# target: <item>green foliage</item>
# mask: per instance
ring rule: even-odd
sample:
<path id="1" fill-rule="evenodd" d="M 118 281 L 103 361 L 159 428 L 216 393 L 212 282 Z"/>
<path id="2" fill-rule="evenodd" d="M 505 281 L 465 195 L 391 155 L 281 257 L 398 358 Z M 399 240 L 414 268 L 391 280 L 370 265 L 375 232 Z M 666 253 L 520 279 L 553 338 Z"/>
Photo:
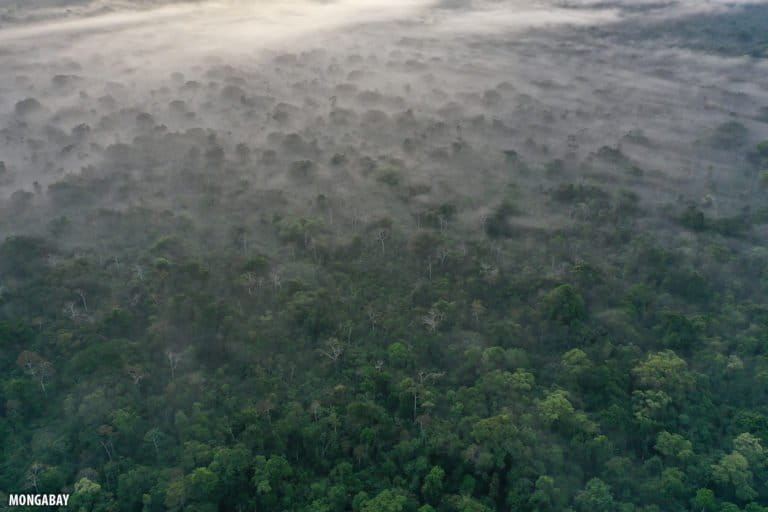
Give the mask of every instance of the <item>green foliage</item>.
<path id="1" fill-rule="evenodd" d="M 703 512 L 714 512 L 717 507 L 717 501 L 714 492 L 709 489 L 703 488 L 697 490 L 695 496 L 692 500 L 692 504 L 697 510 L 701 510 Z"/>
<path id="2" fill-rule="evenodd" d="M 87 478 L 82 478 L 74 484 L 74 491 L 67 506 L 78 512 L 107 512 L 114 510 L 115 504 L 107 493 L 102 489 L 101 485 L 92 481 Z"/>
<path id="3" fill-rule="evenodd" d="M 672 395 L 681 395 L 693 387 L 694 379 L 688 369 L 687 363 L 670 349 L 650 354 L 632 370 L 639 386 L 643 388 L 652 389 L 666 392 Z"/>
<path id="4" fill-rule="evenodd" d="M 753 475 L 750 469 L 748 460 L 739 452 L 733 452 L 730 454 L 724 455 L 717 464 L 712 465 L 712 479 L 718 484 L 732 493 L 738 500 L 749 501 L 755 498 L 758 494 L 753 487 Z"/>
<path id="5" fill-rule="evenodd" d="M 609 486 L 604 482 L 598 478 L 593 478 L 587 482 L 585 488 L 577 493 L 575 501 L 578 510 L 582 512 L 610 512 L 615 510 L 616 504 Z"/>
<path id="6" fill-rule="evenodd" d="M 663 431 L 658 434 L 654 448 L 660 453 L 666 457 L 679 461 L 684 462 L 693 457 L 692 443 L 681 436 L 677 434 L 671 434 L 665 431 Z"/>
<path id="7" fill-rule="evenodd" d="M 550 291 L 544 298 L 542 304 L 544 313 L 549 319 L 559 323 L 568 325 L 586 320 L 587 314 L 586 305 L 584 300 L 571 285 L 565 284 Z"/>
<path id="8" fill-rule="evenodd" d="M 392 490 L 384 490 L 372 499 L 368 500 L 362 508 L 362 512 L 403 512 L 406 501 L 406 497 L 399 494 Z"/>
<path id="9" fill-rule="evenodd" d="M 545 398 L 538 402 L 538 411 L 544 421 L 548 424 L 560 421 L 565 421 L 574 413 L 575 409 L 569 400 L 566 392 L 562 390 L 557 390 L 547 394 Z"/>
<path id="10" fill-rule="evenodd" d="M 367 221 L 334 198 L 315 191 L 290 204 L 282 192 L 260 191 L 256 197 L 231 181 L 226 153 L 215 184 L 190 183 L 183 203 L 203 201 L 213 224 L 149 208 L 90 212 L 87 219 L 70 208 L 35 231 L 48 237 L 12 236 L 0 244 L 0 444 L 0 489 L 72 490 L 72 510 L 138 512 L 234 510 L 400 512 L 717 511 L 737 508 L 757 512 L 768 497 L 768 415 L 764 407 L 768 367 L 762 342 L 768 335 L 768 309 L 765 305 L 768 264 L 751 213 L 719 218 L 693 204 L 681 217 L 693 235 L 656 239 L 631 227 L 640 210 L 639 197 L 588 184 L 553 183 L 541 208 L 574 209 L 571 228 L 530 228 L 522 190 L 506 188 L 493 198 L 495 206 L 480 230 L 468 199 L 430 195 Z M 83 180 L 53 191 L 54 202 L 80 195 Z M 601 163 L 627 164 L 620 151 L 607 147 L 597 155 Z M 568 162 L 554 160 L 549 167 L 554 181 L 572 171 Z M 393 186 L 403 194 L 412 178 L 399 170 Z M 351 157 L 335 166 L 337 170 L 368 165 Z M 323 173 L 302 173 L 299 164 L 293 178 L 320 179 Z"/>
<path id="11" fill-rule="evenodd" d="M 424 480 L 421 490 L 423 496 L 425 500 L 431 503 L 438 503 L 444 488 L 445 471 L 440 466 L 434 466 L 427 475 Z"/>

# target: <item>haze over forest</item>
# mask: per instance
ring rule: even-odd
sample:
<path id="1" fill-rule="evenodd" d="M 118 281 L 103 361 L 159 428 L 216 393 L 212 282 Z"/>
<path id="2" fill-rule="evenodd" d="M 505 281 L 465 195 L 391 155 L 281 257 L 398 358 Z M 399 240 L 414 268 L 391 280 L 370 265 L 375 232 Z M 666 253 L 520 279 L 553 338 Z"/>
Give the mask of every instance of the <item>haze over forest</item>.
<path id="1" fill-rule="evenodd" d="M 71 510 L 82 511 L 501 512 L 766 511 L 768 485 L 768 2 L 740 0 L 374 0 L 302 1 L 7 0 L 0 3 L 0 475 L 0 504 L 17 492 L 72 492 Z"/>

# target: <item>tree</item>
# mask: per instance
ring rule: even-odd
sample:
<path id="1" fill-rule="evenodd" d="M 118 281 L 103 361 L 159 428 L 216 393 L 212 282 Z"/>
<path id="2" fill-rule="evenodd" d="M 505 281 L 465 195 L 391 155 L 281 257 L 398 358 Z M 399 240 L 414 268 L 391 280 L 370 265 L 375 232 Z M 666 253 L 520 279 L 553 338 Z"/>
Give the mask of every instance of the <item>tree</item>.
<path id="1" fill-rule="evenodd" d="M 216 493 L 219 483 L 219 479 L 215 473 L 207 468 L 196 468 L 193 472 L 185 477 L 185 494 L 188 499 L 194 502 L 203 503 L 216 503 L 218 500 Z"/>
<path id="2" fill-rule="evenodd" d="M 537 401 L 537 407 L 540 416 L 546 424 L 551 424 L 557 422 L 567 421 L 575 412 L 574 408 L 568 398 L 568 394 L 563 390 L 556 390 L 549 393 L 543 400 Z"/>
<path id="3" fill-rule="evenodd" d="M 648 427 L 656 424 L 662 420 L 666 412 L 668 407 L 672 402 L 672 397 L 668 394 L 662 391 L 650 390 L 645 391 L 641 390 L 637 390 L 632 393 L 632 398 L 634 415 L 640 422 L 643 427 Z"/>
<path id="4" fill-rule="evenodd" d="M 744 432 L 746 433 L 739 434 L 734 441 L 734 451 L 739 453 L 744 456 L 752 468 L 761 468 L 765 466 L 766 460 L 766 452 L 759 439 L 750 433 Z"/>
<path id="5" fill-rule="evenodd" d="M 393 490 L 388 489 L 381 492 L 376 496 L 365 503 L 362 508 L 362 512 L 402 512 L 407 501 L 406 497 L 399 494 Z"/>
<path id="6" fill-rule="evenodd" d="M 561 365 L 567 377 L 572 381 L 579 381 L 593 370 L 593 365 L 587 354 L 581 349 L 575 348 L 564 353 L 561 359 Z"/>
<path id="7" fill-rule="evenodd" d="M 717 501 L 714 493 L 711 489 L 701 488 L 697 490 L 695 497 L 692 500 L 695 512 L 715 512 L 717 505 Z"/>
<path id="8" fill-rule="evenodd" d="M 650 354 L 644 360 L 632 370 L 639 387 L 666 392 L 673 396 L 680 396 L 689 390 L 694 385 L 694 378 L 688 370 L 688 364 L 670 349 Z"/>
<path id="9" fill-rule="evenodd" d="M 509 238 L 515 235 L 515 230 L 509 219 L 520 213 L 519 209 L 510 199 L 505 199 L 494 209 L 493 213 L 485 218 L 482 223 L 486 234 L 491 238 Z"/>
<path id="10" fill-rule="evenodd" d="M 74 491 L 68 504 L 69 507 L 77 512 L 110 512 L 115 510 L 115 504 L 107 492 L 102 490 L 101 485 L 87 478 L 81 478 L 74 486 Z"/>
<path id="11" fill-rule="evenodd" d="M 587 314 L 586 305 L 584 300 L 571 285 L 564 284 L 550 291 L 543 299 L 543 309 L 545 316 L 549 319 L 564 325 L 569 325 L 586 320 Z"/>
<path id="12" fill-rule="evenodd" d="M 422 495 L 426 501 L 433 504 L 437 504 L 442 494 L 444 485 L 445 471 L 439 466 L 434 466 L 424 479 L 424 482 L 421 489 Z"/>
<path id="13" fill-rule="evenodd" d="M 26 475 L 28 483 L 33 487 L 36 493 L 40 492 L 39 486 L 39 482 L 41 475 L 47 468 L 47 466 L 38 462 L 36 462 L 31 465 L 27 471 Z"/>
<path id="14" fill-rule="evenodd" d="M 216 493 L 218 504 L 234 508 L 248 501 L 248 477 L 252 460 L 250 453 L 244 445 L 238 444 L 230 448 L 222 446 L 215 449 L 213 455 L 213 459 L 208 468 L 217 476 L 219 484 Z"/>
<path id="15" fill-rule="evenodd" d="M 449 504 L 452 508 L 449 510 L 453 510 L 457 512 L 492 512 L 492 509 L 479 501 L 467 495 L 461 496 L 453 496 L 447 500 Z"/>
<path id="16" fill-rule="evenodd" d="M 4 240 L 0 247 L 0 275 L 7 276 L 16 276 L 23 279 L 42 273 L 45 267 L 45 258 L 47 255 L 55 252 L 45 240 L 39 238 L 24 236 L 13 236 Z"/>
<path id="17" fill-rule="evenodd" d="M 679 468 L 665 468 L 659 480 L 659 486 L 663 493 L 664 499 L 669 506 L 674 506 L 678 499 L 684 495 L 686 488 L 684 482 L 687 476 Z"/>
<path id="18" fill-rule="evenodd" d="M 285 506 L 284 499 L 289 498 L 292 490 L 291 480 L 294 474 L 293 469 L 286 459 L 282 456 L 275 455 L 268 458 L 263 456 L 256 456 L 255 463 L 251 482 L 255 489 L 257 495 L 264 506 L 273 509 L 279 506 Z"/>
<path id="19" fill-rule="evenodd" d="M 734 494 L 739 500 L 748 501 L 754 499 L 758 494 L 753 487 L 753 476 L 746 458 L 740 453 L 735 451 L 730 454 L 723 456 L 718 463 L 711 466 L 712 476 L 713 480 L 720 485 L 733 490 Z"/>
<path id="20" fill-rule="evenodd" d="M 43 392 L 46 393 L 46 385 L 54 372 L 52 364 L 38 355 L 37 353 L 25 350 L 20 353 L 17 359 L 17 363 L 21 368 L 38 382 Z"/>
<path id="21" fill-rule="evenodd" d="M 147 431 L 144 437 L 144 441 L 149 444 L 153 447 L 156 459 L 159 463 L 160 455 L 160 445 L 164 437 L 162 432 L 159 428 L 155 427 Z"/>
<path id="22" fill-rule="evenodd" d="M 401 368 L 408 366 L 413 358 L 412 350 L 404 343 L 400 341 L 389 344 L 387 351 L 387 358 L 390 364 L 396 367 Z"/>
<path id="23" fill-rule="evenodd" d="M 489 470 L 495 468 L 501 469 L 512 459 L 514 455 L 519 453 L 521 446 L 518 434 L 518 430 L 509 414 L 503 414 L 477 421 L 472 428 L 472 437 L 478 445 L 480 451 L 475 459 L 476 464 L 480 465 L 482 469 Z"/>
<path id="24" fill-rule="evenodd" d="M 536 480 L 535 489 L 529 500 L 529 504 L 535 512 L 545 512 L 559 510 L 561 507 L 561 503 L 563 494 L 561 490 L 555 486 L 555 479 L 547 475 L 542 475 Z"/>
<path id="25" fill-rule="evenodd" d="M 672 434 L 666 431 L 663 431 L 658 434 L 656 441 L 655 449 L 664 456 L 679 461 L 684 462 L 693 457 L 692 443 L 678 434 Z"/>
<path id="26" fill-rule="evenodd" d="M 44 108 L 38 100 L 34 98 L 27 98 L 16 103 L 14 107 L 14 111 L 17 115 L 21 117 L 25 117 L 41 112 Z"/>
<path id="27" fill-rule="evenodd" d="M 119 475 L 118 479 L 117 500 L 120 504 L 120 509 L 126 512 L 140 510 L 144 501 L 143 497 L 150 492 L 157 479 L 157 475 L 153 469 L 143 466 L 137 466 Z"/>
<path id="28" fill-rule="evenodd" d="M 320 353 L 334 363 L 338 362 L 340 358 L 344 352 L 345 348 L 344 344 L 336 338 L 334 337 L 328 340 L 325 345 L 327 347 L 324 349 L 317 349 Z"/>
<path id="29" fill-rule="evenodd" d="M 167 362 L 169 367 L 171 379 L 172 381 L 175 377 L 175 373 L 179 362 L 182 358 L 182 354 L 169 349 L 165 354 Z"/>
<path id="30" fill-rule="evenodd" d="M 578 492 L 574 501 L 579 511 L 586 512 L 614 512 L 616 509 L 616 503 L 608 485 L 597 477 L 589 480 L 583 490 Z"/>
<path id="31" fill-rule="evenodd" d="M 739 149 L 745 145 L 749 132 L 746 126 L 737 121 L 727 121 L 717 126 L 711 137 L 711 143 L 714 148 L 721 150 L 728 150 Z"/>
<path id="32" fill-rule="evenodd" d="M 470 306 L 470 311 L 476 325 L 479 325 L 481 317 L 485 314 L 486 310 L 482 303 L 479 299 L 474 299 Z"/>

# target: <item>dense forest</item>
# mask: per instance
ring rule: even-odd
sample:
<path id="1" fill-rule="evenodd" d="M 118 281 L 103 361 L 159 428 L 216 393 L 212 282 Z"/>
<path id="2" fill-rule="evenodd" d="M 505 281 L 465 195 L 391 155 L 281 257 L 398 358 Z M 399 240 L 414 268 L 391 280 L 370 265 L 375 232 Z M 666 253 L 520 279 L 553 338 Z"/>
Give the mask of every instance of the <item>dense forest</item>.
<path id="1" fill-rule="evenodd" d="M 0 59 L 10 71 L 0 79 L 0 495 L 0 509 L 10 493 L 72 493 L 67 510 L 82 512 L 240 511 L 311 512 L 768 512 L 768 105 L 766 42 L 768 5 L 730 6 L 727 12 L 676 12 L 677 3 L 548 5 L 564 25 L 529 23 L 509 34 L 488 20 L 520 5 L 495 2 L 492 6 L 430 5 L 425 18 L 352 20 L 342 34 L 335 28 L 246 57 L 219 49 L 179 55 L 172 37 L 165 43 L 139 28 L 61 30 L 49 35 L 11 24 Z M 179 23 L 223 32 L 221 12 L 196 5 Z M 242 36 L 239 53 L 257 44 L 232 21 L 222 47 Z M 111 36 L 137 46 L 119 53 L 120 65 L 105 57 Z M 489 25 L 475 34 L 455 28 L 461 15 Z M 64 40 L 73 53 L 54 53 Z M 642 26 L 642 38 L 622 27 Z"/>

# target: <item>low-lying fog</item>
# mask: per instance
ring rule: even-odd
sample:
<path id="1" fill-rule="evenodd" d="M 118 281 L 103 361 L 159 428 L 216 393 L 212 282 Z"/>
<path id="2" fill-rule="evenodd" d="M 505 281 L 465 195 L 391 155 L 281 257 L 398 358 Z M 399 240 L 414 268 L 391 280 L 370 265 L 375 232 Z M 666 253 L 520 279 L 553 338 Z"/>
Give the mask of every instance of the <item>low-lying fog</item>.
<path id="1" fill-rule="evenodd" d="M 371 218 L 381 215 L 411 219 L 395 199 L 407 189 L 417 205 L 455 199 L 461 206 L 461 221 L 470 226 L 488 210 L 502 188 L 514 182 L 525 192 L 560 182 L 578 182 L 634 191 L 651 213 L 682 198 L 698 201 L 707 195 L 722 215 L 735 212 L 757 194 L 757 177 L 746 170 L 745 153 L 754 142 L 768 137 L 768 127 L 758 110 L 768 104 L 768 62 L 762 58 L 714 56 L 677 45 L 673 34 L 624 44 L 621 29 L 700 13 L 739 10 L 738 2 L 564 1 L 409 0 L 128 2 L 104 0 L 8 2 L 0 8 L 0 192 L 7 197 L 21 189 L 35 195 L 25 201 L 44 209 L 52 184 L 82 175 L 132 181 L 131 192 L 108 186 L 96 202 L 109 209 L 148 204 L 186 210 L 176 176 L 191 165 L 205 168 L 214 182 L 221 168 L 235 169 L 252 190 L 280 190 L 297 202 L 322 194 Z M 519 222 L 535 226 L 568 221 L 540 211 L 534 200 Z M 745 128 L 734 145 L 717 146 L 718 128 L 733 120 Z M 3 224 L 0 238 L 23 229 L 20 222 Z"/>

